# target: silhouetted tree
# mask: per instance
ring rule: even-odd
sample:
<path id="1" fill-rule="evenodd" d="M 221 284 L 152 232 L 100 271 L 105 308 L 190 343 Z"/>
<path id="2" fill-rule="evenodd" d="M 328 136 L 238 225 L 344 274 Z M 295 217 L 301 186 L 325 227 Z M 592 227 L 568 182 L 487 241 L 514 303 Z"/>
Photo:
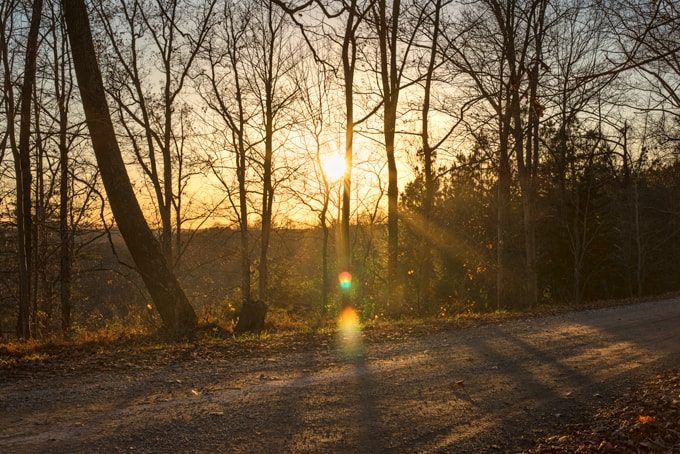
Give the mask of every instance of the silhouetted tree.
<path id="1" fill-rule="evenodd" d="M 95 153 L 110 205 L 118 226 L 144 282 L 162 318 L 166 329 L 175 334 L 183 333 L 193 329 L 197 321 L 195 313 L 167 263 L 159 246 L 145 220 L 129 179 L 116 138 L 107 103 L 102 79 L 93 42 L 86 6 L 83 0 L 64 0 L 63 6 L 74 65 L 86 119 Z"/>
<path id="2" fill-rule="evenodd" d="M 26 50 L 24 66 L 24 75 L 20 98 L 20 127 L 18 148 L 13 148 L 16 177 L 18 252 L 20 281 L 19 315 L 17 327 L 17 333 L 18 337 L 26 338 L 31 336 L 30 325 L 30 304 L 32 263 L 33 241 L 31 188 L 32 182 L 30 150 L 32 97 L 35 84 L 36 65 L 38 50 L 38 43 L 43 1 L 37 0 L 32 5 L 30 26 L 26 41 Z"/>
<path id="3" fill-rule="evenodd" d="M 95 2 L 95 10 L 107 40 L 110 55 L 105 60 L 106 87 L 109 97 L 115 101 L 117 122 L 126 133 L 127 141 L 122 143 L 129 145 L 151 186 L 160 223 L 160 245 L 169 264 L 174 267 L 180 256 L 179 246 L 173 249 L 173 230 L 180 246 L 183 222 L 181 205 L 187 181 L 192 176 L 187 155 L 187 126 L 190 107 L 182 98 L 186 91 L 188 75 L 212 24 L 216 0 L 205 1 L 199 6 L 180 0 L 161 1 L 145 0 L 121 0 L 114 2 Z M 152 77 L 161 79 L 161 89 L 157 90 L 150 80 L 152 64 L 156 69 Z"/>

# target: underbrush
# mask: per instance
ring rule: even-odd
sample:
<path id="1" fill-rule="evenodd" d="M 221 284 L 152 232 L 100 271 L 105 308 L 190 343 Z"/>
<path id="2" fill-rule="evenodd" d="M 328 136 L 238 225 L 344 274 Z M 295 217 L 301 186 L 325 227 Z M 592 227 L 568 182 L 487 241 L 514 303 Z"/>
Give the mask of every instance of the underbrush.
<path id="1" fill-rule="evenodd" d="M 26 340 L 0 340 L 0 363 L 7 362 L 7 358 L 40 359 L 43 351 L 73 349 L 97 351 L 146 347 L 165 348 L 184 343 L 199 343 L 208 341 L 229 339 L 237 342 L 266 341 L 273 338 L 293 336 L 300 334 L 326 334 L 337 330 L 337 320 L 332 315 L 318 313 L 304 314 L 294 313 L 278 308 L 269 308 L 264 332 L 247 334 L 237 337 L 232 334 L 236 323 L 238 310 L 229 304 L 219 310 L 202 310 L 199 314 L 199 323 L 191 336 L 178 339 L 163 335 L 159 330 L 160 324 L 158 319 L 147 307 L 141 312 L 131 311 L 125 318 L 113 317 L 93 329 L 75 324 L 69 331 Z M 581 304 L 544 305 L 531 309 L 519 311 L 504 310 L 488 312 L 477 312 L 469 310 L 454 314 L 440 313 L 430 317 L 419 317 L 406 314 L 393 319 L 384 315 L 376 316 L 373 311 L 367 316 L 359 311 L 362 328 L 367 330 L 434 329 L 439 326 L 467 327 L 564 313 L 633 304 L 680 296 L 679 292 L 653 297 L 598 301 Z"/>

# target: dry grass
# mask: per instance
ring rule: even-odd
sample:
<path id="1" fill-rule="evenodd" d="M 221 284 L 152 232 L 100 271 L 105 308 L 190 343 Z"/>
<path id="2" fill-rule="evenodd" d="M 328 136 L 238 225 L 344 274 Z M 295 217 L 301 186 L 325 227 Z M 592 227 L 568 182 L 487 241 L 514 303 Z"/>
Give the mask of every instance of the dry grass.
<path id="1" fill-rule="evenodd" d="M 149 320 L 148 314 L 132 314 L 124 319 L 112 319 L 99 329 L 89 330 L 76 326 L 67 333 L 54 334 L 38 339 L 0 341 L 0 364 L 6 364 L 19 358 L 25 361 L 46 359 L 50 351 L 60 351 L 71 349 L 84 352 L 89 351 L 115 350 L 121 348 L 128 349 L 152 344 L 170 347 L 178 343 L 198 343 L 215 339 L 235 338 L 232 333 L 236 317 L 223 319 L 215 314 L 203 313 L 199 319 L 199 325 L 191 339 L 172 339 L 160 334 Z M 498 311 L 486 313 L 467 311 L 463 313 L 432 318 L 402 317 L 398 319 L 374 318 L 363 322 L 361 326 L 369 332 L 397 330 L 406 328 L 414 332 L 425 332 L 443 329 L 453 329 L 500 323 L 516 320 L 571 312 L 632 304 L 680 296 L 680 292 L 653 297 L 600 301 L 577 305 L 547 305 L 524 311 Z M 336 320 L 328 317 L 312 317 L 308 319 L 292 315 L 286 311 L 273 309 L 268 312 L 265 331 L 259 334 L 241 336 L 247 340 L 264 340 L 282 337 L 290 338 L 296 335 L 327 334 L 337 329 Z"/>

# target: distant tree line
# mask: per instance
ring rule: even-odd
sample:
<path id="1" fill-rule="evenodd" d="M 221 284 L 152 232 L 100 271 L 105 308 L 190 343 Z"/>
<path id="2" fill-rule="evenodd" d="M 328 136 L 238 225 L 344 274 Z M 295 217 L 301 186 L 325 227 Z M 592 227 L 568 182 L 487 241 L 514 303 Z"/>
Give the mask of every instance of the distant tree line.
<path id="1" fill-rule="evenodd" d="M 680 7 L 672 0 L 294 0 L 90 0 L 6 0 L 0 7 L 0 54 L 2 81 L 0 113 L 1 330 L 24 338 L 72 328 L 87 317 L 88 302 L 97 299 L 82 275 L 144 287 L 138 309 L 155 308 L 165 329 L 178 333 L 194 328 L 198 309 L 221 306 L 238 307 L 242 330 L 260 327 L 267 307 L 330 315 L 339 304 L 355 304 L 365 316 L 444 315 L 467 310 L 526 309 L 542 304 L 649 295 L 678 289 L 680 252 L 677 167 L 680 150 Z M 196 290 L 195 279 L 203 265 L 220 262 L 231 286 L 219 285 L 218 293 Z M 238 239 L 196 258 L 192 242 L 216 226 Z M 293 240 L 301 228 L 314 232 L 314 255 Z M 344 174 L 335 182 L 325 164 L 338 154 L 345 160 Z M 354 276 L 350 293 L 340 293 L 335 276 L 346 270 Z"/>

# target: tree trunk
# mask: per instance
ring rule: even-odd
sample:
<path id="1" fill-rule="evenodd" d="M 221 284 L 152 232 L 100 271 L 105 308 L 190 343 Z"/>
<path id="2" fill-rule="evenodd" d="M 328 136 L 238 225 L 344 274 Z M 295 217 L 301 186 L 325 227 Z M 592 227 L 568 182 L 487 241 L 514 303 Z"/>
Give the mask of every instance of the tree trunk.
<path id="1" fill-rule="evenodd" d="M 266 317 L 267 307 L 265 303 L 261 301 L 248 301 L 243 307 L 239 316 L 239 319 L 234 329 L 234 334 L 239 335 L 249 332 L 261 332 L 264 328 L 264 322 Z"/>
<path id="2" fill-rule="evenodd" d="M 68 148 L 64 145 L 60 145 L 61 155 L 60 159 L 62 168 L 60 178 L 60 211 L 59 215 L 60 221 L 60 294 L 61 316 L 61 326 L 63 331 L 67 331 L 71 325 L 71 242 L 71 237 L 68 225 L 68 209 L 69 205 L 68 190 Z"/>
<path id="3" fill-rule="evenodd" d="M 397 63 L 397 37 L 400 14 L 400 0 L 392 1 L 391 22 L 388 16 L 387 0 L 380 0 L 378 4 L 378 17 L 376 17 L 377 32 L 379 40 L 381 77 L 384 115 L 383 124 L 386 156 L 388 165 L 388 226 L 387 282 L 388 288 L 388 300 L 399 304 L 397 295 L 398 251 L 398 172 L 396 163 L 395 150 L 396 122 L 398 102 L 400 91 L 400 74 Z"/>
<path id="4" fill-rule="evenodd" d="M 95 53 L 86 6 L 83 0 L 64 0 L 63 5 L 74 65 L 82 99 L 87 124 L 90 131 L 93 147 L 111 208 L 121 233 L 150 294 L 162 318 L 165 328 L 173 334 L 185 333 L 193 329 L 197 323 L 196 315 L 165 259 L 158 244 L 145 220 L 129 179 L 116 138 L 107 103 L 101 75 Z"/>
<path id="5" fill-rule="evenodd" d="M 273 114 L 271 110 L 271 97 L 268 97 L 267 103 L 268 107 L 266 117 L 266 129 L 265 150 L 263 176 L 261 237 L 259 270 L 258 291 L 260 300 L 267 301 L 268 297 L 268 250 L 270 241 L 272 225 L 272 207 L 274 196 L 274 189 L 272 183 L 273 129 Z"/>
<path id="6" fill-rule="evenodd" d="M 385 117 L 385 127 L 388 128 L 385 133 L 388 168 L 388 188 L 387 192 L 388 198 L 388 261 L 387 265 L 388 291 L 389 301 L 400 305 L 397 289 L 399 279 L 397 278 L 398 268 L 398 175 L 395 153 L 395 134 L 396 112 L 387 112 L 386 108 Z"/>
<path id="7" fill-rule="evenodd" d="M 242 300 L 244 303 L 251 300 L 251 287 L 250 264 L 248 212 L 248 206 L 246 182 L 246 169 L 247 161 L 242 130 L 245 123 L 243 119 L 243 110 L 240 106 L 240 90 L 239 93 L 239 129 L 239 137 L 237 163 L 237 174 L 239 190 L 240 247 L 241 259 L 241 290 Z"/>
<path id="8" fill-rule="evenodd" d="M 20 292 L 19 313 L 17 328 L 18 337 L 25 338 L 30 337 L 30 286 L 32 245 L 31 182 L 30 155 L 31 107 L 31 100 L 35 79 L 38 39 L 42 10 L 43 0 L 36 0 L 33 5 L 31 21 L 26 47 L 26 56 L 24 74 L 24 80 L 21 92 L 20 130 L 18 155 L 14 154 L 17 184 L 17 213 L 19 257 Z"/>
<path id="9" fill-rule="evenodd" d="M 59 115 L 59 139 L 60 161 L 60 197 L 59 220 L 60 244 L 60 290 L 61 322 L 62 330 L 66 331 L 70 328 L 71 322 L 71 285 L 72 263 L 71 236 L 68 222 L 69 206 L 69 196 L 68 192 L 69 174 L 69 151 L 67 143 L 67 113 L 65 105 L 66 100 L 61 91 L 61 87 L 57 84 L 56 93 L 58 99 Z"/>
<path id="10" fill-rule="evenodd" d="M 436 188 L 436 182 L 434 170 L 436 151 L 430 144 L 429 137 L 429 115 L 435 66 L 438 53 L 437 43 L 439 38 L 441 5 L 441 0 L 436 0 L 434 8 L 432 39 L 427 72 L 425 76 L 422 111 L 422 127 L 421 131 L 423 160 L 423 170 L 425 182 L 425 192 L 422 212 L 423 232 L 421 239 L 422 263 L 418 289 L 425 306 L 429 308 L 432 304 L 431 286 L 432 274 L 432 257 L 434 213 L 434 203 Z"/>
<path id="11" fill-rule="evenodd" d="M 501 141 L 499 160 L 499 173 L 497 185 L 497 284 L 496 292 L 497 302 L 497 309 L 500 310 L 509 306 L 508 290 L 510 274 L 509 271 L 509 256 L 507 247 L 510 219 L 510 193 L 511 179 L 510 162 L 507 147 L 507 139 L 505 144 Z"/>
<path id="12" fill-rule="evenodd" d="M 356 15 L 356 1 L 353 0 L 350 5 L 349 14 L 346 25 L 342 51 L 342 58 L 346 115 L 345 136 L 345 161 L 346 169 L 343 177 L 342 186 L 341 237 L 341 248 L 339 260 L 339 272 L 351 272 L 350 216 L 351 174 L 353 163 L 354 112 L 353 105 L 353 86 L 356 52 L 356 45 L 354 31 Z M 349 291 L 343 288 L 342 295 L 342 306 L 352 305 Z"/>
<path id="13" fill-rule="evenodd" d="M 526 266 L 526 284 L 527 288 L 526 303 L 529 307 L 535 307 L 538 303 L 538 289 L 537 266 L 536 236 L 535 231 L 535 206 L 533 194 L 533 188 L 530 182 L 521 183 L 522 189 L 522 198 L 525 242 Z"/>
<path id="14" fill-rule="evenodd" d="M 328 306 L 329 283 L 330 283 L 329 275 L 328 271 L 329 267 L 328 258 L 329 230 L 326 219 L 326 213 L 327 207 L 325 207 L 321 218 L 321 225 L 323 234 L 322 243 L 322 291 L 321 298 L 324 309 Z"/>
<path id="15" fill-rule="evenodd" d="M 70 193 L 69 195 L 70 172 L 68 133 L 68 109 L 70 98 L 69 94 L 74 82 L 68 75 L 71 67 L 68 59 L 66 29 L 63 23 L 61 13 L 56 11 L 51 11 L 51 28 L 50 33 L 53 52 L 53 72 L 54 94 L 58 111 L 57 123 L 58 131 L 59 169 L 59 251 L 59 299 L 61 326 L 62 331 L 66 332 L 71 326 L 71 290 L 73 243 L 69 219 L 71 212 Z M 50 302 L 50 318 L 52 304 Z M 47 301 L 53 300 L 48 296 Z"/>
<path id="16" fill-rule="evenodd" d="M 241 215 L 240 227 L 239 228 L 240 233 L 241 287 L 242 302 L 250 301 L 251 297 L 250 255 L 249 250 L 249 228 L 247 218 L 247 205 L 245 183 L 239 178 L 239 187 L 241 203 L 240 211 Z"/>
<path id="17" fill-rule="evenodd" d="M 320 224 L 322 231 L 322 248 L 321 252 L 322 258 L 322 278 L 321 299 L 324 310 L 328 306 L 329 283 L 330 282 L 328 272 L 329 265 L 328 260 L 328 246 L 330 234 L 327 219 L 328 210 L 330 202 L 330 184 L 322 166 L 320 154 L 321 149 L 319 137 L 320 136 L 316 135 L 317 145 L 315 160 L 318 167 L 321 171 L 321 176 L 324 190 L 323 195 L 323 202 L 321 211 L 319 215 Z"/>
<path id="18" fill-rule="evenodd" d="M 16 330 L 18 338 L 26 338 L 30 337 L 30 325 L 29 321 L 30 303 L 30 279 L 28 263 L 29 261 L 26 240 L 27 240 L 23 199 L 25 196 L 22 181 L 22 171 L 19 156 L 15 156 L 15 161 L 17 201 L 16 208 L 17 232 L 18 265 L 19 285 L 19 310 Z"/>

